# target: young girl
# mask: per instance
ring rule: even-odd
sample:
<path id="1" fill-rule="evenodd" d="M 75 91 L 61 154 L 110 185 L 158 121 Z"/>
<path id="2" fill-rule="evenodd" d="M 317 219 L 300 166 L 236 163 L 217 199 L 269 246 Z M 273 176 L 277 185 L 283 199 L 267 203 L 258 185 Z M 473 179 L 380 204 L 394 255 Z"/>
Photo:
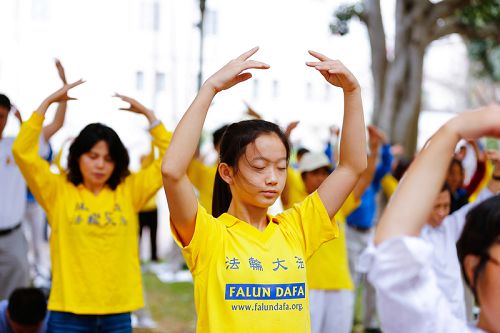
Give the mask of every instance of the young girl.
<path id="1" fill-rule="evenodd" d="M 216 94 L 250 78 L 249 69 L 268 69 L 268 64 L 248 59 L 259 49 L 254 48 L 228 63 L 206 81 L 175 130 L 170 147 L 163 160 L 162 171 L 170 213 L 172 231 L 183 252 L 194 278 L 196 307 L 198 316 L 197 332 L 310 332 L 305 262 L 324 242 L 338 236 L 338 228 L 332 218 L 353 188 L 366 166 L 365 134 L 360 88 L 356 79 L 341 63 L 316 52 L 308 52 L 319 61 L 305 63 L 320 72 L 328 82 L 344 90 L 344 123 L 339 166 L 318 189 L 300 204 L 275 217 L 268 215 L 267 210 L 279 197 L 285 184 L 289 153 L 288 142 L 277 125 L 261 120 L 250 120 L 232 124 L 227 129 L 221 143 L 219 164 L 214 187 L 212 216 L 198 204 L 186 171 L 196 149 L 208 108 Z"/>
<path id="2" fill-rule="evenodd" d="M 130 175 L 128 168 L 129 159 L 127 151 L 116 132 L 107 126 L 97 123 L 86 126 L 75 139 L 69 149 L 67 174 L 53 174 L 49 168 L 49 164 L 37 154 L 41 125 L 48 107 L 53 103 L 72 99 L 67 96 L 67 91 L 83 82 L 67 84 L 44 100 L 28 121 L 24 123 L 13 147 L 15 160 L 35 197 L 45 210 L 52 230 L 50 244 L 53 280 L 48 306 L 50 313 L 47 332 L 131 332 L 130 312 L 143 306 L 140 267 L 138 253 L 138 229 L 137 213 L 151 196 L 161 187 L 160 164 L 159 159 L 137 174 Z M 167 149 L 170 136 L 152 112 L 136 101 L 125 96 L 116 95 L 130 104 L 129 111 L 144 115 L 150 123 L 153 140 L 162 153 Z"/>
<path id="3" fill-rule="evenodd" d="M 412 164 L 398 187 L 381 219 L 375 235 L 375 247 L 371 246 L 362 258 L 368 272 L 368 278 L 377 290 L 378 303 L 378 311 L 384 332 L 434 333 L 455 332 L 500 332 L 500 238 L 500 197 L 497 195 L 480 204 L 467 214 L 465 227 L 457 245 L 458 258 L 465 280 L 474 293 L 481 310 L 477 327 L 470 326 L 454 314 L 452 305 L 438 286 L 438 280 L 432 266 L 434 249 L 429 242 L 417 237 L 428 220 L 437 197 L 441 190 L 446 173 L 456 145 L 460 139 L 474 139 L 484 136 L 500 136 L 500 107 L 490 106 L 474 112 L 465 112 L 446 123 L 430 140 Z M 492 178 L 497 184 L 490 184 L 490 190 L 500 192 L 500 165 L 498 161 Z"/>

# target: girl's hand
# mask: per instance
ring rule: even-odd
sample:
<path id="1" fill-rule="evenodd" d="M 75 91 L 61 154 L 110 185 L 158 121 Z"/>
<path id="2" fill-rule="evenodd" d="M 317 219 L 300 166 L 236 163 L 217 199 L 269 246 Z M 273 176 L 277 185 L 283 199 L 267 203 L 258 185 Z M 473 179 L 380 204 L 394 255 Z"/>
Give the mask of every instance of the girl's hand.
<path id="1" fill-rule="evenodd" d="M 306 62 L 306 66 L 313 67 L 319 71 L 325 78 L 329 83 L 335 86 L 342 88 L 346 92 L 352 92 L 359 89 L 359 83 L 355 77 L 341 62 L 337 60 L 333 60 L 320 53 L 313 51 L 309 51 L 309 54 L 321 61 L 317 62 Z"/>
<path id="2" fill-rule="evenodd" d="M 255 47 L 232 60 L 205 81 L 205 85 L 211 88 L 216 93 L 228 89 L 237 84 L 251 78 L 252 74 L 247 72 L 243 73 L 243 71 L 250 69 L 268 69 L 270 66 L 262 62 L 252 60 L 248 60 L 251 56 L 257 52 L 259 48 Z"/>

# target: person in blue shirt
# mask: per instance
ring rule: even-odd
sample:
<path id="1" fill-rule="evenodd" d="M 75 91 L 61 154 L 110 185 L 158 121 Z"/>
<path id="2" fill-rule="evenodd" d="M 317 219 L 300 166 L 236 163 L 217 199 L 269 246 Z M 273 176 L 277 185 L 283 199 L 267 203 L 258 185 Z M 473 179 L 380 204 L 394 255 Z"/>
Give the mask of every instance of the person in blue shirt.
<path id="1" fill-rule="evenodd" d="M 0 333 L 46 333 L 47 311 L 47 306 L 46 297 L 40 289 L 36 288 L 18 288 L 12 292 L 8 300 L 4 300 L 0 302 Z"/>
<path id="2" fill-rule="evenodd" d="M 360 206 L 347 217 L 347 226 L 346 233 L 348 253 L 348 257 L 350 269 L 356 287 L 363 285 L 362 303 L 363 315 L 363 322 L 366 332 L 379 332 L 378 325 L 376 321 L 376 313 L 375 294 L 373 289 L 367 282 L 365 276 L 357 272 L 357 263 L 362 252 L 367 246 L 372 237 L 376 220 L 377 206 L 377 195 L 381 187 L 382 178 L 391 171 L 393 157 L 391 153 L 391 146 L 387 142 L 385 134 L 379 129 L 373 126 L 369 126 L 368 129 L 370 150 L 371 154 L 368 160 L 368 169 L 375 168 L 371 183 L 362 196 Z M 377 163 L 380 152 L 380 161 L 377 165 Z"/>

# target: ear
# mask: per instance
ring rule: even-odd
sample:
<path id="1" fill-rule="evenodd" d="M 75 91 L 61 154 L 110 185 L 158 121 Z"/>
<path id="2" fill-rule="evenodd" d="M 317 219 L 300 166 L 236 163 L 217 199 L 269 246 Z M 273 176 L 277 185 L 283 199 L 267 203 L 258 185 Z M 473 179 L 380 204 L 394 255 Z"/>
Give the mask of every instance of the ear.
<path id="1" fill-rule="evenodd" d="M 467 255 L 464 259 L 463 266 L 464 264 L 464 270 L 472 290 L 474 283 L 474 272 L 476 268 L 480 261 L 479 257 L 475 255 Z"/>
<path id="2" fill-rule="evenodd" d="M 232 167 L 225 163 L 219 163 L 218 170 L 219 173 L 221 177 L 226 183 L 230 185 L 233 184 L 234 171 L 233 167 Z"/>

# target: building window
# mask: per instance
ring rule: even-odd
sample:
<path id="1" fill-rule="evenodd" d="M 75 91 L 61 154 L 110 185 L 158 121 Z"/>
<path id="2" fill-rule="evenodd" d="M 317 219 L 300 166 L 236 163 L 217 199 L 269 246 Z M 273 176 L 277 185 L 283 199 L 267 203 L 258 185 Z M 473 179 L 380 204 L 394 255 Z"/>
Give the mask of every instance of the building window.
<path id="1" fill-rule="evenodd" d="M 312 91 L 313 87 L 311 82 L 307 82 L 306 85 L 306 99 L 311 100 L 313 95 L 313 92 Z"/>
<path id="2" fill-rule="evenodd" d="M 155 91 L 157 92 L 164 91 L 165 89 L 165 74 L 161 72 L 157 72 L 155 75 Z"/>
<path id="3" fill-rule="evenodd" d="M 160 31 L 160 21 L 161 17 L 160 12 L 161 9 L 160 2 L 156 0 L 154 1 L 149 0 L 141 2 L 140 19 L 140 27 L 145 30 Z"/>
<path id="4" fill-rule="evenodd" d="M 253 82 L 253 98 L 258 98 L 259 92 L 259 80 L 257 79 L 255 79 L 251 82 Z"/>
<path id="5" fill-rule="evenodd" d="M 48 0 L 32 0 L 31 3 L 32 4 L 31 13 L 33 19 L 43 21 L 48 19 L 48 6 L 49 8 Z"/>
<path id="6" fill-rule="evenodd" d="M 325 84 L 325 94 L 324 96 L 325 100 L 329 100 L 330 98 L 331 92 L 332 88 L 331 90 L 331 85 L 329 84 Z"/>
<path id="7" fill-rule="evenodd" d="M 218 30 L 218 12 L 214 10 L 209 9 L 205 9 L 205 19 L 204 26 L 206 35 L 216 35 Z"/>
<path id="8" fill-rule="evenodd" d="M 272 95 L 275 99 L 276 98 L 279 96 L 279 82 L 277 80 L 273 80 L 272 85 Z"/>
<path id="9" fill-rule="evenodd" d="M 144 73 L 141 71 L 137 71 L 136 74 L 136 90 L 141 91 L 144 89 Z"/>

